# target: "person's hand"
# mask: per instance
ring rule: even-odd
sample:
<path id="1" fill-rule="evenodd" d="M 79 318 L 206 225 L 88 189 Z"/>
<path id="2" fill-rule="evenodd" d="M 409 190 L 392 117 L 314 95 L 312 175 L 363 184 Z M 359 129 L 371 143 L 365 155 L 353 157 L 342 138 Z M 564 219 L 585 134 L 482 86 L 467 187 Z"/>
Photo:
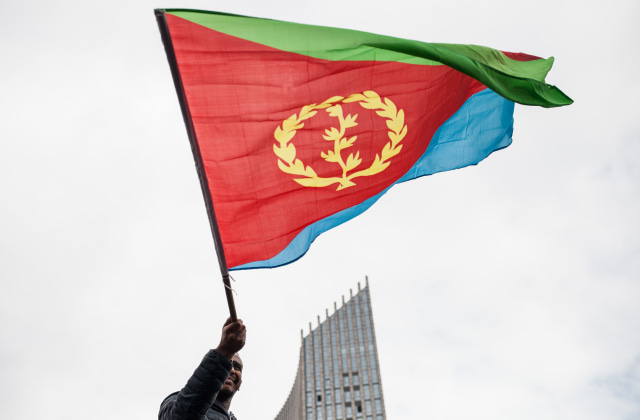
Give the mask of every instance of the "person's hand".
<path id="1" fill-rule="evenodd" d="M 220 342 L 216 350 L 229 360 L 231 360 L 234 354 L 244 347 L 246 338 L 246 328 L 240 319 L 234 322 L 231 321 L 231 318 L 228 318 L 223 327 Z"/>

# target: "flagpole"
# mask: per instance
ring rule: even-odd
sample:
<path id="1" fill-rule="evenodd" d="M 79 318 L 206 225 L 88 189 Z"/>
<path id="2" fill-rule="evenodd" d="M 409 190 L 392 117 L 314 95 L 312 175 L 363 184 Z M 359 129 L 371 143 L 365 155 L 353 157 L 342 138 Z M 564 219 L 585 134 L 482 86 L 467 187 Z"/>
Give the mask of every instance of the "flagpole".
<path id="1" fill-rule="evenodd" d="M 171 70 L 172 75 L 181 108 L 196 166 L 197 171 L 201 186 L 219 264 L 230 314 L 232 321 L 237 321 L 237 315 L 233 295 L 233 291 L 230 284 L 230 277 L 217 220 L 200 150 L 198 144 L 196 135 L 178 67 L 173 44 L 169 35 L 169 30 L 164 10 L 160 9 L 155 9 L 155 14 Z"/>

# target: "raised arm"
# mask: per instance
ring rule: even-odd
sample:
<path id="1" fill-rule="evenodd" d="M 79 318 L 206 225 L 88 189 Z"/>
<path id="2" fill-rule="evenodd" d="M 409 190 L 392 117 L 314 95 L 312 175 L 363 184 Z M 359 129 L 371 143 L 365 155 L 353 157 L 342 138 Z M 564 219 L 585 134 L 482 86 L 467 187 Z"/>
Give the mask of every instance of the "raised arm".
<path id="1" fill-rule="evenodd" d="M 213 404 L 232 369 L 232 357 L 245 345 L 246 329 L 241 319 L 233 323 L 228 318 L 223 327 L 220 343 L 217 348 L 208 352 L 180 392 L 172 393 L 162 402 L 158 416 L 159 420 L 204 420 L 207 411 Z"/>

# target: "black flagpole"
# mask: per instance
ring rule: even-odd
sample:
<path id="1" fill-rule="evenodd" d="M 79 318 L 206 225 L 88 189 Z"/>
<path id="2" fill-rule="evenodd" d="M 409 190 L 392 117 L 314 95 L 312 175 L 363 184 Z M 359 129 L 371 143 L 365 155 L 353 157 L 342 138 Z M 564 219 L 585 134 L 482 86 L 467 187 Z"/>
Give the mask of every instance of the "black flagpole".
<path id="1" fill-rule="evenodd" d="M 208 216 L 225 289 L 226 296 L 232 321 L 237 321 L 237 316 L 230 281 L 230 277 L 218 226 L 207 178 L 204 169 L 202 158 L 198 144 L 183 86 L 181 79 L 173 46 L 168 27 L 164 10 L 160 9 L 155 9 L 155 14 L 171 70 L 175 87 L 176 89 L 193 154 L 203 194 Z"/>

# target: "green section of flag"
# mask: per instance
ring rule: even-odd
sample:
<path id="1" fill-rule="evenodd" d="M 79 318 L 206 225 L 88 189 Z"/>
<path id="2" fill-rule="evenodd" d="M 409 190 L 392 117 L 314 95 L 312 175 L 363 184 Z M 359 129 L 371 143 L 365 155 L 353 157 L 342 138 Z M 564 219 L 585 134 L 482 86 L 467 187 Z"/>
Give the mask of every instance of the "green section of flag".
<path id="1" fill-rule="evenodd" d="M 499 51 L 487 47 L 468 45 L 427 43 L 358 31 L 293 23 L 212 12 L 180 9 L 167 9 L 166 13 L 174 15 L 214 30 L 281 50 L 321 59 L 336 61 L 394 61 L 418 65 L 446 65 L 474 78 L 509 100 L 523 104 L 553 107 L 571 104 L 572 100 L 556 87 L 545 83 L 545 78 L 553 63 L 553 58 L 528 61 L 519 61 L 511 59 Z"/>
<path id="2" fill-rule="evenodd" d="M 385 36 L 350 30 L 301 24 L 265 19 L 256 18 L 210 12 L 186 10 L 167 10 L 167 13 L 177 16 L 217 31 L 282 50 L 327 60 L 338 61 L 396 61 L 415 64 L 438 65 L 442 63 L 432 60 L 403 53 L 399 51 L 380 49 L 368 43 L 383 42 L 388 39 L 394 39 Z"/>

